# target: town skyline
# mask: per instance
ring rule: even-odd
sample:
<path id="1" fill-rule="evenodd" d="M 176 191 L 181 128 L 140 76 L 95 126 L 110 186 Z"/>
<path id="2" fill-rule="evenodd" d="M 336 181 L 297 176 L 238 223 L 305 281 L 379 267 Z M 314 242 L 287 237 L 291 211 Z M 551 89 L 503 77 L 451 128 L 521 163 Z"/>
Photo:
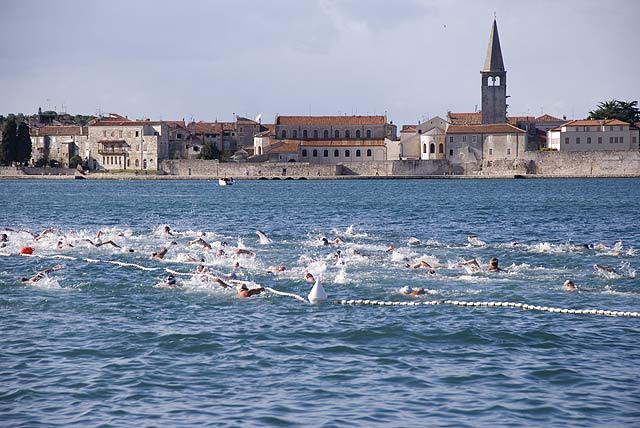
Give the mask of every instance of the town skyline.
<path id="1" fill-rule="evenodd" d="M 402 1 L 387 9 L 384 2 L 322 1 L 299 3 L 284 0 L 266 4 L 248 1 L 240 4 L 194 2 L 183 8 L 171 2 L 98 3 L 28 1 L 10 5 L 0 19 L 0 32 L 24 42 L 1 48 L 5 67 L 0 68 L 0 86 L 4 95 L 0 101 L 0 113 L 32 113 L 39 109 L 89 114 L 114 112 L 132 117 L 168 120 L 230 120 L 234 114 L 254 119 L 259 113 L 267 124 L 278 114 L 301 115 L 363 115 L 384 114 L 397 125 L 414 123 L 449 111 L 468 112 L 481 109 L 478 87 L 492 20 L 496 12 L 506 69 L 509 74 L 509 115 L 540 115 L 544 113 L 571 118 L 582 118 L 601 101 L 615 98 L 629 100 L 640 98 L 637 80 L 633 76 L 640 60 L 633 54 L 633 20 L 640 10 L 638 3 L 621 2 L 603 7 L 599 2 L 543 2 L 534 10 L 507 2 L 478 2 Z M 28 17 L 30 25 L 21 25 Z"/>

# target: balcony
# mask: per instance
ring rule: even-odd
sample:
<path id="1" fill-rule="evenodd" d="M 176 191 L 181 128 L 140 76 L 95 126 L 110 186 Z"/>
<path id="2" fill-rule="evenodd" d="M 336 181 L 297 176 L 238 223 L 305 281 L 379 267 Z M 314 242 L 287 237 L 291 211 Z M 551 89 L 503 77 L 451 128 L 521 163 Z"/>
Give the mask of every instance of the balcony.
<path id="1" fill-rule="evenodd" d="M 130 146 L 123 140 L 119 140 L 113 141 L 98 141 L 98 153 L 102 155 L 121 155 L 130 152 Z"/>

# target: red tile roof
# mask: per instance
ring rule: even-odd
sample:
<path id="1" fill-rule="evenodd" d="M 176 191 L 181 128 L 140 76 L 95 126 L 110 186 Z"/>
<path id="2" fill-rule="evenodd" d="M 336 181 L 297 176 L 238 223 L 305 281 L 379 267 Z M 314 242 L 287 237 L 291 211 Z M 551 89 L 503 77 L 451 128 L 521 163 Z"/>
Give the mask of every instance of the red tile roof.
<path id="1" fill-rule="evenodd" d="M 300 146 L 300 141 L 294 140 L 281 140 L 276 143 L 268 147 L 265 154 L 282 153 L 297 153 Z"/>
<path id="2" fill-rule="evenodd" d="M 70 136 L 87 135 L 87 128 L 78 126 L 46 126 L 38 128 L 30 128 L 30 136 Z"/>
<path id="3" fill-rule="evenodd" d="M 206 122 L 200 121 L 195 123 L 193 122 L 189 124 L 189 129 L 193 130 L 192 129 L 195 124 L 195 134 L 220 134 L 222 131 L 222 124 L 215 122 Z"/>
<path id="4" fill-rule="evenodd" d="M 114 120 L 107 118 L 102 118 L 89 126 L 95 126 L 124 127 L 133 126 L 137 127 L 147 125 L 159 125 L 163 123 L 160 121 L 141 120 L 137 121 L 127 120 Z"/>
<path id="5" fill-rule="evenodd" d="M 608 119 L 606 120 L 575 120 L 569 121 L 551 130 L 554 131 L 560 131 L 563 127 L 570 126 L 592 126 L 596 127 L 603 126 L 630 126 L 630 124 L 626 122 L 616 119 Z"/>
<path id="6" fill-rule="evenodd" d="M 481 112 L 470 113 L 448 112 L 447 117 L 449 122 L 454 125 L 478 125 L 482 123 L 482 117 Z"/>
<path id="7" fill-rule="evenodd" d="M 446 134 L 501 134 L 522 133 L 526 132 L 510 124 L 496 124 L 474 125 L 450 125 L 447 129 Z"/>
<path id="8" fill-rule="evenodd" d="M 386 117 L 378 115 L 376 116 L 357 116 L 278 116 L 276 120 L 276 125 L 284 125 L 293 126 L 297 125 L 308 126 L 342 126 L 365 125 L 384 125 L 386 122 Z"/>
<path id="9" fill-rule="evenodd" d="M 402 133 L 409 132 L 415 133 L 417 125 L 403 125 L 400 132 Z"/>
<path id="10" fill-rule="evenodd" d="M 531 123 L 535 122 L 536 118 L 533 116 L 510 116 L 508 117 L 507 118 L 507 122 L 513 124 L 515 124 L 519 122 L 526 122 Z"/>
<path id="11" fill-rule="evenodd" d="M 557 122 L 562 121 L 562 119 L 546 114 L 545 114 L 536 118 L 536 122 Z"/>

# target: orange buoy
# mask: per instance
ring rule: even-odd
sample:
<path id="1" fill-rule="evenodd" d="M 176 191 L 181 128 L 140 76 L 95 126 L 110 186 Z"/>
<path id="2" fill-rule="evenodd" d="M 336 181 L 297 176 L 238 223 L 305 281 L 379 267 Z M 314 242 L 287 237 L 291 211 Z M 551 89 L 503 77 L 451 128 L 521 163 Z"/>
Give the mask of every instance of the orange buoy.
<path id="1" fill-rule="evenodd" d="M 33 248 L 28 246 L 20 249 L 19 254 L 22 255 L 29 255 L 33 254 Z"/>

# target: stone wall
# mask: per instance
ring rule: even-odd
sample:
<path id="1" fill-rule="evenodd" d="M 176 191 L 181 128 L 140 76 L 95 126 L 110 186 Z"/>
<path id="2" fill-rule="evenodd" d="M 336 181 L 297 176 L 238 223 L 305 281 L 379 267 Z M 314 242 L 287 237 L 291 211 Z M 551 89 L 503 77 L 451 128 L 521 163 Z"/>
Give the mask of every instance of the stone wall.
<path id="1" fill-rule="evenodd" d="M 620 151 L 614 152 L 610 151 L 590 152 L 556 152 L 552 151 L 544 152 L 525 152 L 523 158 L 528 164 L 528 173 L 549 176 L 640 176 L 640 151 Z"/>
<path id="2" fill-rule="evenodd" d="M 267 178 L 282 177 L 305 178 L 330 177 L 342 174 L 342 167 L 338 165 L 311 165 L 307 163 L 225 163 L 220 163 L 216 160 L 166 160 L 160 162 L 160 170 L 166 174 L 174 175 L 215 178 L 219 177 L 250 178 L 254 179 L 263 177 Z"/>
<path id="3" fill-rule="evenodd" d="M 57 175 L 73 176 L 78 170 L 71 168 L 49 168 L 21 167 L 0 167 L 0 176 L 6 177 L 23 176 Z"/>

